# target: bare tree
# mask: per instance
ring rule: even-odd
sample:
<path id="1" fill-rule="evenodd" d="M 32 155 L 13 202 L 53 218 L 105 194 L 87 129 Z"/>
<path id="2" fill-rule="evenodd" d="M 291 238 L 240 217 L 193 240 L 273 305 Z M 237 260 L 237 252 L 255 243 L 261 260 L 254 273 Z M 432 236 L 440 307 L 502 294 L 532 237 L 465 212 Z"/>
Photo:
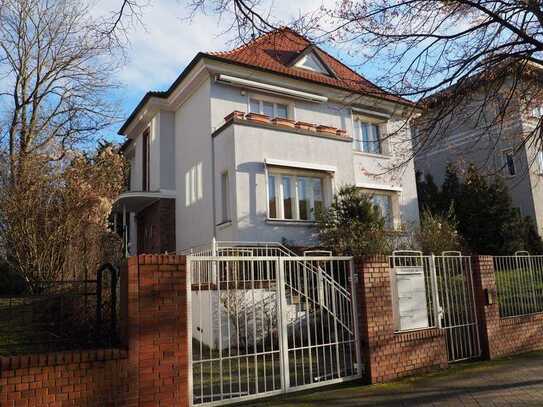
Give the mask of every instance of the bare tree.
<path id="1" fill-rule="evenodd" d="M 192 13 L 213 13 L 227 20 L 235 27 L 238 41 L 246 43 L 256 36 L 274 30 L 278 25 L 286 23 L 315 42 L 328 44 L 337 47 L 350 56 L 355 68 L 379 66 L 378 74 L 373 77 L 374 81 L 391 93 L 411 100 L 415 103 L 408 120 L 424 111 L 430 112 L 425 121 L 418 123 L 423 137 L 414 138 L 414 155 L 433 143 L 438 143 L 455 118 L 462 117 L 478 131 L 478 137 L 485 139 L 492 133 L 494 143 L 498 143 L 503 129 L 511 118 L 511 112 L 525 114 L 543 99 L 541 67 L 537 67 L 537 58 L 543 56 L 543 2 L 535 0 L 343 0 L 328 8 L 318 7 L 288 22 L 280 21 L 274 14 L 275 3 L 267 0 L 189 0 Z M 521 138 L 521 144 L 534 144 L 541 149 L 543 140 L 541 120 Z"/>
<path id="2" fill-rule="evenodd" d="M 9 171 L 11 184 L 15 182 L 27 156 L 34 154 L 46 155 L 49 159 L 58 160 L 63 158 L 65 153 L 90 141 L 102 130 L 107 128 L 116 118 L 116 108 L 111 102 L 110 92 L 114 85 L 112 78 L 119 62 L 116 56 L 120 44 L 106 35 L 107 23 L 102 19 L 94 19 L 83 1 L 79 0 L 0 0 L 0 100 L 3 106 L 2 145 L 9 159 Z"/>
<path id="3" fill-rule="evenodd" d="M 20 165 L 17 182 L 0 189 L 0 241 L 5 242 L 7 250 L 7 259 L 13 270 L 24 276 L 32 290 L 38 291 L 44 283 L 69 279 L 89 279 L 102 262 L 115 263 L 121 253 L 120 240 L 114 233 L 108 231 L 108 219 L 113 201 L 124 187 L 124 159 L 110 147 L 105 147 L 90 155 L 77 154 L 59 161 L 52 161 L 45 155 L 28 154 Z"/>

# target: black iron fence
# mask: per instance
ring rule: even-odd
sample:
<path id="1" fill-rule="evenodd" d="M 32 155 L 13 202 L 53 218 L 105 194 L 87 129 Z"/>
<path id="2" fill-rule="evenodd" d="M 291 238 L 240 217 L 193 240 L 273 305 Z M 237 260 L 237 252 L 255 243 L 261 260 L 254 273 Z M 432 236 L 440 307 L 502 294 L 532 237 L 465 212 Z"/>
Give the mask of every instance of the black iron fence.
<path id="1" fill-rule="evenodd" d="M 119 342 L 119 274 L 117 268 L 110 265 L 104 265 L 98 271 L 96 280 L 68 281 L 40 283 L 31 291 L 16 295 L 0 295 L 0 355 L 7 355 L 118 346 Z"/>

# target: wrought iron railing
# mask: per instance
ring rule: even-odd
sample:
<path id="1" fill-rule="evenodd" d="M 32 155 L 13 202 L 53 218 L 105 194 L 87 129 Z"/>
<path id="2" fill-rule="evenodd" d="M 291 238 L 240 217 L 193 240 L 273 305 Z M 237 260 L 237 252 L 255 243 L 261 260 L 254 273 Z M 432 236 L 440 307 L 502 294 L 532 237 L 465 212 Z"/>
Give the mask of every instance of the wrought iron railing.
<path id="1" fill-rule="evenodd" d="M 78 280 L 41 283 L 35 286 L 34 290 L 20 294 L 0 296 L 0 355 L 10 355 L 117 346 L 119 342 L 119 325 L 118 321 L 119 309 L 119 274 L 116 268 L 110 265 L 103 265 L 98 272 L 96 280 Z"/>
<path id="2" fill-rule="evenodd" d="M 543 256 L 531 256 L 524 252 L 511 256 L 495 256 L 494 259 L 498 300 L 501 317 L 509 317 L 534 314 L 543 312 Z"/>

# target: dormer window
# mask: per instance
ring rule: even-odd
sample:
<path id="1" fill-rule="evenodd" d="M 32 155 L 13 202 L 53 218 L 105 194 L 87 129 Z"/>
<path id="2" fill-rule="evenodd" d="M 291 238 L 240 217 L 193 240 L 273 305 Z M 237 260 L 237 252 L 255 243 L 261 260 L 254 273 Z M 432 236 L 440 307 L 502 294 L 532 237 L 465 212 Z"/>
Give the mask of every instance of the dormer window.
<path id="1" fill-rule="evenodd" d="M 309 54 L 304 56 L 293 66 L 304 69 L 328 75 L 328 72 L 321 62 L 318 60 L 314 54 Z"/>
<path id="2" fill-rule="evenodd" d="M 310 45 L 293 60 L 289 64 L 291 67 L 298 68 L 325 75 L 334 77 L 336 76 L 334 72 L 331 68 L 321 57 L 317 51 L 317 48 L 311 45 Z"/>

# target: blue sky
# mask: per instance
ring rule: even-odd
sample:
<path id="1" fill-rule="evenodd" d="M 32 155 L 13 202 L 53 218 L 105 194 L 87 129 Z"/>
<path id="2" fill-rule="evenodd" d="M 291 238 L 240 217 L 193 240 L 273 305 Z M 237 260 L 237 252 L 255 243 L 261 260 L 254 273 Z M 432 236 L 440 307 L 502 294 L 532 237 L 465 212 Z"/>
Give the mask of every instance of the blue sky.
<path id="1" fill-rule="evenodd" d="M 119 73 L 118 79 L 123 87 L 112 96 L 119 99 L 120 108 L 126 118 L 147 90 L 165 90 L 176 78 L 198 51 L 213 51 L 230 49 L 236 45 L 231 42 L 235 37 L 235 33 L 223 33 L 229 23 L 212 16 L 199 15 L 192 22 L 186 21 L 187 9 L 185 0 L 153 0 L 144 11 L 142 19 L 143 25 L 136 25 L 129 34 L 130 42 L 127 48 L 127 62 Z M 334 4 L 334 0 L 315 1 L 311 0 L 274 0 L 272 17 L 276 21 L 287 22 L 300 14 L 311 11 L 321 6 Z M 103 0 L 97 3 L 102 11 L 113 10 L 121 0 Z M 342 52 L 325 47 L 327 51 L 342 59 L 347 58 Z M 117 141 L 123 141 L 118 137 L 113 137 L 120 125 L 112 127 L 110 137 Z M 371 78 L 372 66 L 367 66 L 361 72 Z"/>

